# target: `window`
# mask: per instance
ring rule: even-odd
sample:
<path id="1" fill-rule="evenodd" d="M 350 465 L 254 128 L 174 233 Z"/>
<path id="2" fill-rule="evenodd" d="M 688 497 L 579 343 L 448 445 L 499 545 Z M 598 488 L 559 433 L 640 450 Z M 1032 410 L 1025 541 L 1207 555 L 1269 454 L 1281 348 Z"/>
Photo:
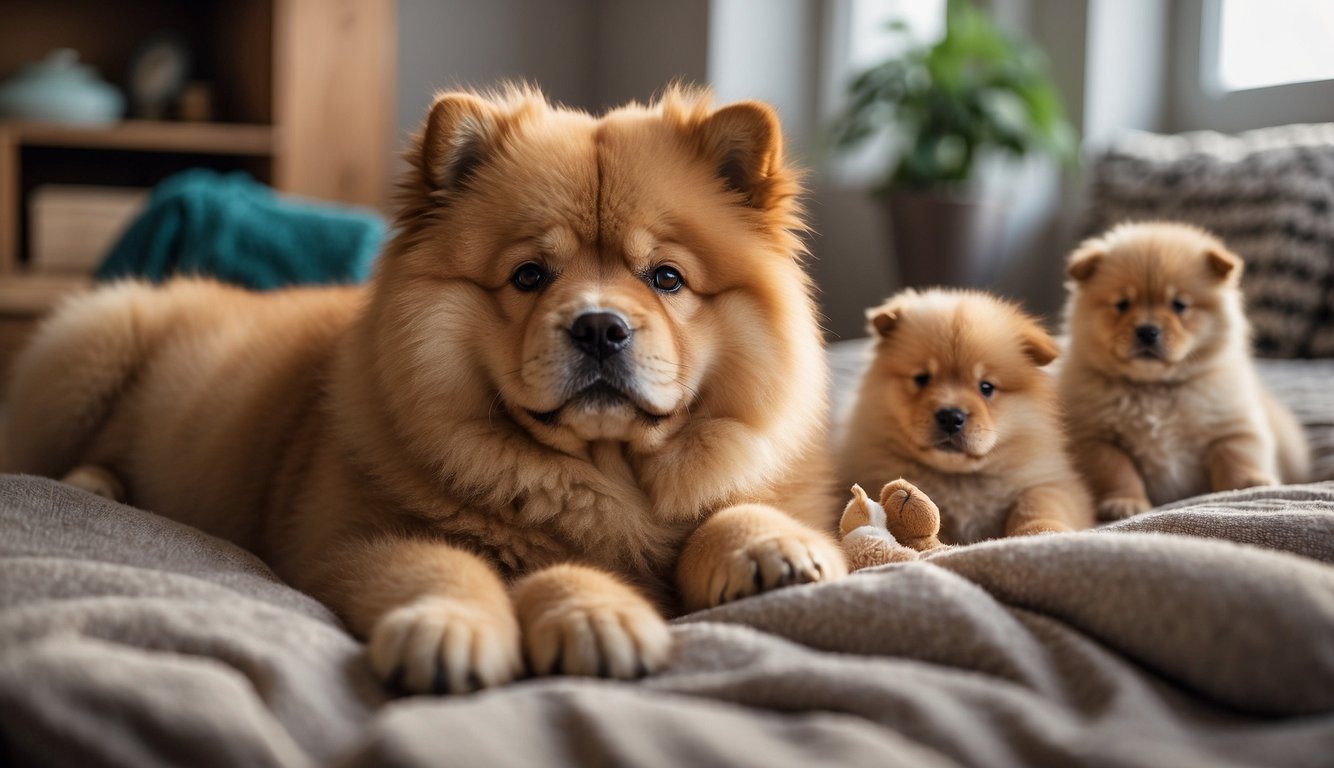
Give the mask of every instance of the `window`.
<path id="1" fill-rule="evenodd" d="M 1212 24 L 1206 23 L 1205 29 L 1215 29 L 1214 67 L 1205 66 L 1203 71 L 1212 75 L 1214 89 L 1227 92 L 1270 87 L 1294 83 L 1334 79 L 1334 3 L 1329 0 L 1213 0 L 1210 11 L 1213 15 Z"/>
<path id="2" fill-rule="evenodd" d="M 903 52 L 910 43 L 934 43 L 945 35 L 946 0 L 834 0 L 822 4 L 826 17 L 825 58 L 822 65 L 823 95 L 821 107 L 822 119 L 832 119 L 844 107 L 848 81 L 858 73 Z M 890 137 L 883 136 L 855 150 L 832 158 L 830 169 L 834 177 L 844 184 L 859 186 L 879 181 L 894 152 Z M 889 29 L 889 23 L 898 21 L 907 25 L 907 35 Z"/>
<path id="3" fill-rule="evenodd" d="M 849 33 L 847 63 L 849 69 L 854 72 L 870 67 L 902 52 L 906 41 L 903 35 L 892 32 L 888 27 L 893 21 L 905 24 L 909 32 L 909 39 L 921 43 L 935 42 L 944 36 L 945 24 L 945 0 L 851 0 L 848 12 Z"/>

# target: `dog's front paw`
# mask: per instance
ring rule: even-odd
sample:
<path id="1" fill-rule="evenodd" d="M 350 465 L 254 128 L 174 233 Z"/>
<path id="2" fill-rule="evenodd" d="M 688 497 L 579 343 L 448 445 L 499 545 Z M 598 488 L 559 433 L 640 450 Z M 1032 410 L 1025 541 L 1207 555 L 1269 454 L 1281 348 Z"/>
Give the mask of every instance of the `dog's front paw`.
<path id="1" fill-rule="evenodd" d="M 1113 497 L 1104 499 L 1097 504 L 1097 515 L 1100 520 L 1107 521 L 1122 520 L 1146 512 L 1152 508 L 1148 500 L 1142 497 L 1135 497 Z"/>
<path id="2" fill-rule="evenodd" d="M 1271 475 L 1261 472 L 1257 472 L 1243 475 L 1237 478 L 1233 487 L 1225 490 L 1242 489 L 1256 487 L 1274 486 L 1280 484 L 1278 479 Z"/>
<path id="3" fill-rule="evenodd" d="M 1062 522 L 1053 520 L 1035 520 L 1023 524 L 1008 532 L 1007 536 L 1017 537 L 1069 532 L 1075 531 L 1072 527 Z"/>
<path id="4" fill-rule="evenodd" d="M 109 469 L 96 465 L 89 465 L 85 464 L 75 468 L 62 478 L 62 482 L 110 500 L 125 503 L 128 498 L 124 484 Z"/>
<path id="5" fill-rule="evenodd" d="M 490 606 L 462 600 L 431 596 L 420 598 L 385 614 L 374 627 L 369 644 L 369 655 L 372 668 L 380 679 L 408 693 L 463 693 L 510 682 L 522 671 L 518 626 L 509 604 Z"/>
<path id="6" fill-rule="evenodd" d="M 666 664 L 670 654 L 671 640 L 666 622 L 652 605 L 640 595 L 608 574 L 577 566 L 556 566 L 529 576 L 515 587 L 514 602 L 520 621 L 524 648 L 532 672 L 541 675 L 559 674 L 634 679 L 656 671 Z"/>
<path id="7" fill-rule="evenodd" d="M 841 549 L 834 541 L 768 505 L 746 503 L 722 510 L 700 526 L 687 544 L 678 564 L 678 580 L 686 610 L 695 611 L 789 585 L 832 580 L 847 575 L 847 565 Z"/>
<path id="8" fill-rule="evenodd" d="M 715 566 L 709 580 L 708 592 L 713 606 L 787 586 L 824 581 L 846 575 L 846 567 L 842 552 L 824 537 L 812 532 L 786 532 L 753 540 L 725 555 Z"/>

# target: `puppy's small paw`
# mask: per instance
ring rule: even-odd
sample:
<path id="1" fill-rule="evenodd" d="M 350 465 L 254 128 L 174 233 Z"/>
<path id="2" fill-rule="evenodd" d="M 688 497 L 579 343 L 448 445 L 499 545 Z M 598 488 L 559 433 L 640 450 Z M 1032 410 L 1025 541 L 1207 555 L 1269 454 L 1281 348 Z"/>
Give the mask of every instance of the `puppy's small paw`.
<path id="1" fill-rule="evenodd" d="M 787 586 L 832 580 L 846 575 L 847 569 L 842 552 L 824 537 L 812 532 L 791 532 L 759 538 L 728 554 L 715 566 L 709 581 L 709 593 L 713 606 Z"/>
<path id="2" fill-rule="evenodd" d="M 1274 486 L 1280 484 L 1278 479 L 1271 475 L 1263 473 L 1255 473 L 1244 475 L 1237 480 L 1236 489 L 1241 489 L 1255 487 Z"/>
<path id="3" fill-rule="evenodd" d="M 62 482 L 110 500 L 124 503 L 128 497 L 124 486 L 119 479 L 109 469 L 96 465 L 82 465 L 75 468 L 62 478 Z"/>
<path id="4" fill-rule="evenodd" d="M 372 632 L 368 648 L 372 669 L 381 680 L 408 693 L 462 693 L 511 682 L 522 670 L 518 626 L 509 606 L 486 606 L 443 597 L 425 597 L 391 611 L 381 618 Z"/>
<path id="5" fill-rule="evenodd" d="M 1057 533 L 1070 532 L 1075 530 L 1064 522 L 1048 520 L 1037 520 L 1028 522 L 1009 532 L 1007 536 L 1027 536 Z"/>
<path id="6" fill-rule="evenodd" d="M 523 622 L 523 641 L 529 664 L 536 675 L 558 674 L 632 679 L 661 670 L 670 656 L 671 640 L 666 622 L 647 602 L 637 598 L 633 600 L 611 600 L 599 605 L 579 605 L 577 600 L 568 606 L 554 606 Z"/>
<path id="7" fill-rule="evenodd" d="M 1128 518 L 1146 512 L 1151 509 L 1151 505 L 1147 499 L 1140 497 L 1112 497 L 1101 500 L 1097 506 L 1097 515 L 1100 520 L 1107 521 L 1114 521 Z"/>

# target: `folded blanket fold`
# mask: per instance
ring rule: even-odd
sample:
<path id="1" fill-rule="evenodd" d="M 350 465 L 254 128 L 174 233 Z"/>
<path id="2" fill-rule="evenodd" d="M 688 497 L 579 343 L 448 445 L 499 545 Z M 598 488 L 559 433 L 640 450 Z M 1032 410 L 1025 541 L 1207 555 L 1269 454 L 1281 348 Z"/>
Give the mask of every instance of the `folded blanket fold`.
<path id="1" fill-rule="evenodd" d="M 1327 765 L 1334 737 L 1334 483 L 1218 494 L 1090 532 L 990 542 L 862 572 L 836 583 L 785 589 L 682 618 L 672 625 L 678 649 L 668 670 L 635 684 L 550 677 L 470 696 L 388 700 L 368 671 L 360 647 L 321 605 L 283 585 L 251 555 L 192 529 L 43 479 L 0 476 L 0 726 L 0 755 L 18 763 L 110 765 L 228 764 L 286 765 L 575 764 L 954 765 Z"/>
<path id="2" fill-rule="evenodd" d="M 364 281 L 386 233 L 383 220 L 373 212 L 285 198 L 241 172 L 222 174 L 201 168 L 179 173 L 156 186 L 146 208 L 115 244 L 97 273 L 98 280 L 136 277 L 158 282 L 174 275 L 206 276 L 258 290 L 303 284 L 343 284 Z"/>

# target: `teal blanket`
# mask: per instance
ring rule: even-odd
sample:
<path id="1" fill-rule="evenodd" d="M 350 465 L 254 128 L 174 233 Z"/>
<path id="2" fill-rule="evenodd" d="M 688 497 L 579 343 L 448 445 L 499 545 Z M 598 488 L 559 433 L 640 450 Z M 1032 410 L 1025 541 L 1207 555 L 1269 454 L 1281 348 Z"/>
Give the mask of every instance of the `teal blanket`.
<path id="1" fill-rule="evenodd" d="M 201 275 L 259 290 L 302 284 L 354 283 L 364 280 L 385 236 L 385 222 L 373 212 L 285 199 L 244 173 L 223 174 L 198 168 L 172 176 L 155 187 L 147 207 L 116 243 L 96 275 L 99 280 L 133 277 L 159 282 L 175 275 Z"/>

